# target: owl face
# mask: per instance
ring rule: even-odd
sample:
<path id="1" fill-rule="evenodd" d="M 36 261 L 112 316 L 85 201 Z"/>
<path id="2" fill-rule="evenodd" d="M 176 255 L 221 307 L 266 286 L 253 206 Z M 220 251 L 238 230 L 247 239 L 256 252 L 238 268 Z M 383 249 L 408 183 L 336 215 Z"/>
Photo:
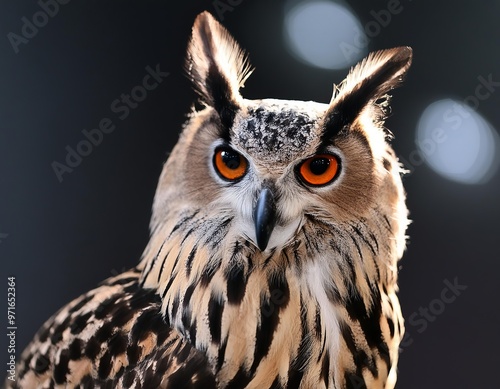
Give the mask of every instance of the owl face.
<path id="1" fill-rule="evenodd" d="M 338 223 L 362 219 L 382 196 L 392 196 L 386 187 L 400 171 L 387 139 L 388 133 L 383 126 L 388 91 L 398 85 L 411 63 L 411 49 L 404 47 L 374 53 L 353 69 L 334 94 L 329 104 L 269 99 L 247 100 L 241 96 L 239 90 L 251 72 L 244 54 L 226 30 L 209 16 L 197 18 L 188 51 L 187 69 L 205 108 L 192 114 L 163 171 L 154 204 L 153 224 L 169 216 L 169 209 L 181 209 L 191 206 L 205 209 L 208 217 L 225 215 L 232 220 L 231 232 L 236 240 L 248 240 L 261 251 L 274 251 L 290 243 L 309 214 Z"/>

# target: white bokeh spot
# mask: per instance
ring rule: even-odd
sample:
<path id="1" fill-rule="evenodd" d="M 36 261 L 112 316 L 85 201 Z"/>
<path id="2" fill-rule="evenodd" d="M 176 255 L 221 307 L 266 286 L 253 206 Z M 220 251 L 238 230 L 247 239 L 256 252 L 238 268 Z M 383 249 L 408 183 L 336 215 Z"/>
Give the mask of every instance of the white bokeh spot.
<path id="1" fill-rule="evenodd" d="M 326 69 L 344 69 L 353 65 L 367 54 L 367 40 L 362 26 L 357 18 L 347 6 L 337 2 L 322 0 L 301 2 L 289 9 L 285 14 L 284 32 L 289 48 L 296 57 L 307 64 Z M 365 43 L 360 47 L 359 42 L 355 45 L 353 37 L 363 37 Z"/>
<path id="2" fill-rule="evenodd" d="M 432 103 L 424 110 L 417 126 L 416 142 L 422 157 L 425 161 L 434 171 L 447 178 L 465 184 L 477 184 L 487 182 L 495 172 L 498 165 L 498 148 L 499 142 L 498 135 L 493 127 L 478 113 L 465 104 L 451 99 L 444 99 Z"/>

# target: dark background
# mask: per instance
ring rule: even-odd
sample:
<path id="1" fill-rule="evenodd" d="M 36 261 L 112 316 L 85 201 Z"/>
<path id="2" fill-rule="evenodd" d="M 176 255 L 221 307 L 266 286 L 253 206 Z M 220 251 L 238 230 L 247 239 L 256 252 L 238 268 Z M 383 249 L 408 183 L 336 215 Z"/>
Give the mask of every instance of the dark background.
<path id="1" fill-rule="evenodd" d="M 30 19 L 41 7 L 34 1 L 1 2 L 0 11 L 0 251 L 3 286 L 2 311 L 6 311 L 7 275 L 17 277 L 17 336 L 18 356 L 41 324 L 61 306 L 108 277 L 136 264 L 148 239 L 148 224 L 154 191 L 163 162 L 176 141 L 185 116 L 195 96 L 183 72 L 184 54 L 193 19 L 201 10 L 216 12 L 212 1 L 138 1 L 71 0 L 16 53 L 6 37 L 10 31 L 20 35 L 23 17 Z M 446 180 L 422 164 L 404 179 L 412 221 L 409 246 L 400 267 L 400 297 L 410 336 L 404 343 L 399 368 L 398 388 L 499 388 L 498 371 L 500 340 L 498 223 L 500 186 L 498 173 L 484 185 L 465 185 Z M 415 52 L 414 62 L 404 87 L 394 92 L 393 113 L 386 125 L 396 134 L 394 145 L 398 155 L 406 159 L 415 148 L 415 128 L 422 110 L 433 100 L 452 96 L 460 101 L 474 93 L 480 74 L 500 80 L 500 2 L 441 1 L 435 2 L 400 0 L 405 9 L 369 43 L 370 50 L 410 44 Z M 219 18 L 248 52 L 256 69 L 242 92 L 246 98 L 271 97 L 329 102 L 332 82 L 340 82 L 347 72 L 316 69 L 297 61 L 288 51 L 282 35 L 284 11 L 283 1 L 245 0 Z M 53 161 L 64 162 L 67 144 L 74 148 L 83 138 L 82 130 L 95 128 L 104 117 L 112 118 L 117 127 L 60 183 L 51 166 Z M 111 102 L 142 82 L 146 65 L 171 73 L 124 121 L 110 110 Z M 435 300 L 453 279 L 468 288 L 423 326 L 407 320 L 422 307 L 441 306 Z M 497 128 L 500 124 L 500 90 L 481 103 L 478 112 Z M 348 1 L 363 25 L 372 19 L 369 11 L 387 8 L 387 1 Z M 5 368 L 8 352 L 0 351 L 0 360 Z M 1 350 L 6 350 L 6 337 L 1 337 Z M 7 326 L 6 313 L 0 324 Z"/>

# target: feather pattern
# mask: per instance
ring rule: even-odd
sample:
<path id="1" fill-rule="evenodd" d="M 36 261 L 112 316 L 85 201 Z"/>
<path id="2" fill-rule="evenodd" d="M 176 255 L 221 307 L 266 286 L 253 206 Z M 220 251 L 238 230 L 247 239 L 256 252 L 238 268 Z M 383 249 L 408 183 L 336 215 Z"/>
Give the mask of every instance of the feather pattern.
<path id="1" fill-rule="evenodd" d="M 162 170 L 153 205 L 150 240 L 137 267 L 106 281 L 97 288 L 74 300 L 48 320 L 21 356 L 18 383 L 7 382 L 9 388 L 260 388 L 391 389 L 395 387 L 399 345 L 404 335 L 404 324 L 397 296 L 397 264 L 405 248 L 405 233 L 408 222 L 405 196 L 400 176 L 402 171 L 383 126 L 388 103 L 387 92 L 399 85 L 411 63 L 411 49 L 404 47 L 374 53 L 351 70 L 328 104 L 270 99 L 246 100 L 238 92 L 251 71 L 245 56 L 230 34 L 206 12 L 197 17 L 188 50 L 188 72 L 205 108 L 190 115 L 179 140 Z M 267 234 L 264 245 L 257 237 Z M 328 179 L 321 181 L 334 168 Z"/>

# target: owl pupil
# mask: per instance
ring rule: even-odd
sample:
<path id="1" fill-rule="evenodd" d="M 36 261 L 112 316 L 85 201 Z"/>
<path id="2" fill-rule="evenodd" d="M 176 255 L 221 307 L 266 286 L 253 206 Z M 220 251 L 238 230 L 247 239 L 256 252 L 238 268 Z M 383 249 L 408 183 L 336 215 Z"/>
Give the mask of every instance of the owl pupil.
<path id="1" fill-rule="evenodd" d="M 230 169 L 233 170 L 237 169 L 240 165 L 240 156 L 237 154 L 233 152 L 227 151 L 223 151 L 221 154 L 222 160 L 225 165 Z"/>
<path id="2" fill-rule="evenodd" d="M 330 163 L 329 159 L 325 158 L 318 158 L 313 160 L 312 160 L 310 164 L 310 171 L 315 175 L 321 175 L 325 173 L 328 170 Z"/>

